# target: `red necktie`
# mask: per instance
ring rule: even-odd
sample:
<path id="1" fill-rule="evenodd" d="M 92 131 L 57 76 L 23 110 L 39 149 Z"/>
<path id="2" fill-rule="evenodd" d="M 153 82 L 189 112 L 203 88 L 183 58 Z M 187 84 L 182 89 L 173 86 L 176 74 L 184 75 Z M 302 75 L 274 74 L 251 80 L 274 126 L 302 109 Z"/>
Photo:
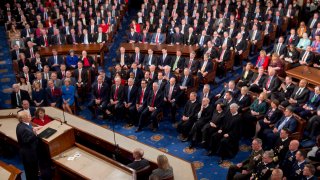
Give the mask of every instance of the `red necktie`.
<path id="1" fill-rule="evenodd" d="M 101 87 L 100 86 L 102 85 L 98 84 L 98 90 L 99 98 L 101 94 L 100 95 L 100 91 Z"/>
<path id="2" fill-rule="evenodd" d="M 155 91 L 152 99 L 151 106 L 152 107 L 154 107 L 154 104 L 156 96 L 156 92 Z"/>
<path id="3" fill-rule="evenodd" d="M 192 64 L 192 60 L 190 60 L 188 67 L 189 70 Z"/>
<path id="4" fill-rule="evenodd" d="M 26 82 L 28 82 L 28 74 L 25 74 Z"/>
<path id="5" fill-rule="evenodd" d="M 46 48 L 48 46 L 48 42 L 46 37 L 44 37 L 45 44 Z"/>
<path id="6" fill-rule="evenodd" d="M 52 88 L 51 91 L 52 95 L 54 95 L 54 88 Z"/>
<path id="7" fill-rule="evenodd" d="M 138 54 L 136 54 L 136 58 L 135 61 L 138 65 L 139 61 L 138 58 Z"/>
<path id="8" fill-rule="evenodd" d="M 158 35 L 156 35 L 156 43 L 158 43 Z"/>
<path id="9" fill-rule="evenodd" d="M 144 95 L 144 91 L 143 89 L 140 97 L 139 104 L 142 104 Z"/>
<path id="10" fill-rule="evenodd" d="M 270 85 L 271 77 L 269 77 L 266 85 L 266 89 L 268 89 Z"/>
<path id="11" fill-rule="evenodd" d="M 114 96 L 114 100 L 117 101 L 117 100 L 118 96 L 117 98 L 118 94 L 118 89 L 120 88 L 116 87 L 115 93 Z"/>

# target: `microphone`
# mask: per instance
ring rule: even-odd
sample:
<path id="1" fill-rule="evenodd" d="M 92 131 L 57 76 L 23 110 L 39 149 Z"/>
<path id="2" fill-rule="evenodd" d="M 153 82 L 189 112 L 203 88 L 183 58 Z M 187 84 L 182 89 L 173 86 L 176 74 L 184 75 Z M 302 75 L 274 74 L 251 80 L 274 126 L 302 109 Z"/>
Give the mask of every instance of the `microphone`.
<path id="1" fill-rule="evenodd" d="M 63 123 L 68 124 L 67 123 L 67 122 L 65 118 L 65 110 L 63 109 L 62 108 L 63 112 L 63 122 L 61 120 L 61 126 L 62 124 Z"/>

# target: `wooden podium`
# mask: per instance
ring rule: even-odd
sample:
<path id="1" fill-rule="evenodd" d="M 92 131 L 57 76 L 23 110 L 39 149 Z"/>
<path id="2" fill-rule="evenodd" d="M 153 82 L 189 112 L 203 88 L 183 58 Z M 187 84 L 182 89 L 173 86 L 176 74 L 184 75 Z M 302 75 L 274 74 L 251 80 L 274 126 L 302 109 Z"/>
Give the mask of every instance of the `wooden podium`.
<path id="1" fill-rule="evenodd" d="M 55 120 L 54 120 L 44 126 L 42 126 L 44 127 L 37 132 L 40 133 L 47 129 L 47 128 L 51 128 L 57 130 L 57 132 L 56 132 L 48 138 L 47 139 L 43 138 L 42 139 L 43 141 L 47 146 L 48 151 L 50 155 L 50 157 L 53 157 L 70 148 L 75 144 L 75 140 L 74 131 L 72 127 L 59 121 Z"/>
<path id="2" fill-rule="evenodd" d="M 0 177 L 1 179 L 14 180 L 19 180 L 21 179 L 21 175 L 22 171 L 19 170 L 19 169 L 12 165 L 11 164 L 9 165 L 1 161 L 0 162 Z"/>

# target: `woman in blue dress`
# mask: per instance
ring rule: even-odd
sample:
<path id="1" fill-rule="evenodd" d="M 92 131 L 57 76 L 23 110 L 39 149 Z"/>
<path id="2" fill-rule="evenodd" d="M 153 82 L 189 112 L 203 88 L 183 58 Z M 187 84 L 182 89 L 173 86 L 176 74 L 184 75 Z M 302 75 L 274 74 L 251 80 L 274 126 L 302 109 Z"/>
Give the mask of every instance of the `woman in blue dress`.
<path id="1" fill-rule="evenodd" d="M 68 78 L 67 77 L 64 81 L 64 86 L 62 86 L 62 93 L 63 105 L 63 109 L 71 114 L 72 114 L 72 111 L 70 107 L 71 106 L 74 104 L 75 88 L 74 86 L 70 85 L 71 84 L 71 80 Z"/>

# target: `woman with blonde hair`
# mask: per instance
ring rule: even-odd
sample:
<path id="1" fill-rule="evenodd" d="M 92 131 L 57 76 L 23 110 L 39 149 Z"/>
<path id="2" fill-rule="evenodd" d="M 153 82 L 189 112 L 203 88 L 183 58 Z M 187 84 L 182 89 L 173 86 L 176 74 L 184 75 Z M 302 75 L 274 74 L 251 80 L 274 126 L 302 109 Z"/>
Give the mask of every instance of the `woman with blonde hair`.
<path id="1" fill-rule="evenodd" d="M 40 107 L 45 105 L 46 101 L 46 98 L 45 91 L 46 90 L 42 89 L 40 82 L 36 81 L 34 81 L 33 85 L 32 98 L 34 103 L 36 107 Z"/>
<path id="2" fill-rule="evenodd" d="M 256 65 L 255 67 L 258 68 L 263 67 L 265 71 L 267 69 L 269 62 L 269 57 L 267 55 L 265 50 L 261 50 L 260 53 L 260 54 L 257 60 Z"/>
<path id="3" fill-rule="evenodd" d="M 161 179 L 173 177 L 173 169 L 170 165 L 168 159 L 165 155 L 159 155 L 157 158 L 157 160 L 158 168 L 152 171 L 152 173 L 149 177 L 149 179 L 155 179 L 156 176 L 158 178 Z"/>

